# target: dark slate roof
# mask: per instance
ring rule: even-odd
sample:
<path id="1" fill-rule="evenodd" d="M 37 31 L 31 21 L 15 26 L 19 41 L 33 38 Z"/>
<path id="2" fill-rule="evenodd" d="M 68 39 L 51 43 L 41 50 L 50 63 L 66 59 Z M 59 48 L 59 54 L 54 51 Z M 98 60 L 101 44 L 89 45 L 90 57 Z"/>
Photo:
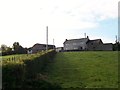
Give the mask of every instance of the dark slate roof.
<path id="1" fill-rule="evenodd" d="M 86 38 L 82 38 L 78 39 L 73 39 L 67 40 L 62 44 L 66 43 L 70 43 L 79 42 L 86 42 L 90 39 Z"/>
<path id="2" fill-rule="evenodd" d="M 33 48 L 31 47 L 26 50 L 31 50 Z"/>
<path id="3" fill-rule="evenodd" d="M 99 41 L 103 43 L 101 39 L 97 39 L 93 40 L 90 40 L 86 43 L 92 43 L 99 42 Z"/>
<path id="4" fill-rule="evenodd" d="M 46 44 L 42 44 L 36 43 L 37 44 L 33 45 L 34 46 L 32 47 L 41 45 L 46 46 Z M 48 43 L 48 46 L 56 46 L 54 45 L 49 45 Z"/>

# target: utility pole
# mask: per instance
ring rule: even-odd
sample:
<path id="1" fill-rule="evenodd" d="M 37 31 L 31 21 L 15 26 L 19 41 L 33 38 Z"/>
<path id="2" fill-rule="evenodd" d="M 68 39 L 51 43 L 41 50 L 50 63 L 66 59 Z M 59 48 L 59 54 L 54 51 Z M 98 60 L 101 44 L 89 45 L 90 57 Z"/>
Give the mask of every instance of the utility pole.
<path id="1" fill-rule="evenodd" d="M 116 41 L 115 41 L 117 44 L 117 34 L 116 37 Z"/>
<path id="2" fill-rule="evenodd" d="M 54 45 L 54 37 L 53 40 L 53 50 L 55 48 Z"/>
<path id="3" fill-rule="evenodd" d="M 46 52 L 48 49 L 48 25 L 46 28 Z"/>
<path id="4" fill-rule="evenodd" d="M 86 33 L 84 33 L 85 39 L 86 37 Z"/>

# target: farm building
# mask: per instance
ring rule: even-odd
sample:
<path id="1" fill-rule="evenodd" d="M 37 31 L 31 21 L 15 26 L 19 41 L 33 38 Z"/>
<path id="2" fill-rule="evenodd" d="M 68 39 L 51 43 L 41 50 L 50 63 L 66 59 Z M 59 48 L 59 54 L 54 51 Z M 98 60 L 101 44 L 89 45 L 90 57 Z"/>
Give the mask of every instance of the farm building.
<path id="1" fill-rule="evenodd" d="M 63 47 L 57 47 L 56 50 L 56 52 L 62 52 L 63 51 Z"/>
<path id="2" fill-rule="evenodd" d="M 108 43 L 104 44 L 101 39 L 90 40 L 88 36 L 86 37 L 88 38 L 74 39 L 69 40 L 65 39 L 67 40 L 63 43 L 64 45 L 64 50 L 67 51 L 82 51 L 89 50 L 87 51 L 101 50 L 112 50 L 113 46 L 112 47 L 112 43 Z"/>
<path id="3" fill-rule="evenodd" d="M 46 44 L 42 44 L 36 43 L 38 44 L 32 45 L 34 46 L 28 49 L 28 53 L 32 53 L 30 52 L 35 53 L 36 53 L 40 51 L 46 50 Z M 55 45 L 48 45 L 48 49 L 55 49 Z"/>
<path id="4" fill-rule="evenodd" d="M 32 48 L 28 48 L 27 50 L 27 54 L 32 54 Z"/>

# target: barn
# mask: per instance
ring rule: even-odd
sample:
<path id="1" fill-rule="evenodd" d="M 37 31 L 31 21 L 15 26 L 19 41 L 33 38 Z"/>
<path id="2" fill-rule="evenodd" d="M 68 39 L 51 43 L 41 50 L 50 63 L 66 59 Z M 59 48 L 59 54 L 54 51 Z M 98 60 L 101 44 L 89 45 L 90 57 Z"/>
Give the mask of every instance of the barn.
<path id="1" fill-rule="evenodd" d="M 36 43 L 36 44 L 32 46 L 34 47 L 29 48 L 28 53 L 32 52 L 33 53 L 37 53 L 37 52 L 46 50 L 46 44 L 42 44 Z M 48 50 L 51 49 L 55 49 L 55 45 L 48 45 Z"/>

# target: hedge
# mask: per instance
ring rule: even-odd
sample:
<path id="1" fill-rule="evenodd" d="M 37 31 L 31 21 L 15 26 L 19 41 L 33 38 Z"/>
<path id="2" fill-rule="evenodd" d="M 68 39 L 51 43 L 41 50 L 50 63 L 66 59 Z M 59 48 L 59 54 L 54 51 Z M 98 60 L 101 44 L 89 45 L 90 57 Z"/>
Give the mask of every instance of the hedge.
<path id="1" fill-rule="evenodd" d="M 57 84 L 51 83 L 47 80 L 42 72 L 44 72 L 44 70 L 49 62 L 49 61 L 53 59 L 56 53 L 54 50 L 49 50 L 49 51 L 35 54 L 33 55 L 28 56 L 28 58 L 21 60 L 20 60 L 16 62 L 6 62 L 4 63 L 3 61 L 2 70 L 3 78 L 2 82 L 3 80 L 2 86 L 3 84 L 3 89 L 8 88 L 59 88 L 61 87 Z"/>

